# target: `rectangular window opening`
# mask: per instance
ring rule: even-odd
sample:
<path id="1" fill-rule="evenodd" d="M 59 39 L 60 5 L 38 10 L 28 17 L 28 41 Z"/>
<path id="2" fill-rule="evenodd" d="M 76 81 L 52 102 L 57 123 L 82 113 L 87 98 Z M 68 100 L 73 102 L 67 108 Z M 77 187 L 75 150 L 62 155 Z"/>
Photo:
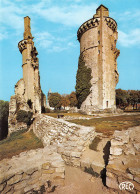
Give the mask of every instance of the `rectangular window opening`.
<path id="1" fill-rule="evenodd" d="M 106 108 L 108 108 L 108 101 L 106 101 Z"/>

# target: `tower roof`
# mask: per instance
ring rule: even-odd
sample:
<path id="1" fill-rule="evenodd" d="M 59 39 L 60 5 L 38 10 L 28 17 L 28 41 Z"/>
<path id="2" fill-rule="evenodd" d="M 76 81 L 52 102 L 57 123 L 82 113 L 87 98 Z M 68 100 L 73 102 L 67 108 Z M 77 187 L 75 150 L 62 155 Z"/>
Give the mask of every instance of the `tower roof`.
<path id="1" fill-rule="evenodd" d="M 101 4 L 96 10 L 96 14 L 92 17 L 101 17 L 101 15 L 105 16 L 106 17 L 110 16 L 109 15 L 109 11 L 108 8 Z M 101 13 L 102 13 L 103 14 L 101 14 Z"/>
<path id="2" fill-rule="evenodd" d="M 102 7 L 108 11 L 108 8 L 106 7 L 102 4 L 95 10 L 100 10 L 101 8 Z"/>

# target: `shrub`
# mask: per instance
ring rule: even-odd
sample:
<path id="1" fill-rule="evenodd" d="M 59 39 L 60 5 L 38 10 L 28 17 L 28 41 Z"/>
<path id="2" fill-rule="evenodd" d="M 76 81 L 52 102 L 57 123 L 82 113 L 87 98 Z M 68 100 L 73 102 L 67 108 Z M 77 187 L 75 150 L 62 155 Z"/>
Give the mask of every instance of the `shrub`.
<path id="1" fill-rule="evenodd" d="M 80 108 L 82 103 L 86 100 L 87 97 L 90 93 L 90 89 L 92 85 L 91 86 L 90 80 L 92 79 L 91 72 L 91 68 L 88 68 L 85 64 L 84 58 L 82 54 L 81 54 L 79 58 L 78 69 L 76 77 L 76 88 L 75 86 L 76 91 L 76 95 L 78 102 L 77 107 Z"/>
<path id="2" fill-rule="evenodd" d="M 8 122 L 9 108 L 9 102 L 1 100 L 0 101 L 0 140 L 1 140 L 7 137 L 8 133 Z"/>
<path id="3" fill-rule="evenodd" d="M 17 113 L 17 117 L 16 118 L 18 122 L 23 122 L 27 124 L 28 125 L 30 125 L 32 121 L 31 120 L 33 113 L 29 111 L 28 112 L 24 110 L 19 110 Z"/>

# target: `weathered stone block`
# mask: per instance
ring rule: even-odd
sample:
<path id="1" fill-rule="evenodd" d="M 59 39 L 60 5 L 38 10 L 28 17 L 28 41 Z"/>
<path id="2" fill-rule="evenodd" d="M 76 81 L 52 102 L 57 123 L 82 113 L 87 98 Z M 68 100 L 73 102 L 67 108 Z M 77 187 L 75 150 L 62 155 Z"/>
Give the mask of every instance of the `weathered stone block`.
<path id="1" fill-rule="evenodd" d="M 53 174 L 55 171 L 55 169 L 51 169 L 47 170 L 42 170 L 42 174 Z"/>
<path id="2" fill-rule="evenodd" d="M 0 192 L 3 191 L 6 186 L 6 182 L 2 183 L 4 184 L 0 184 Z"/>
<path id="3" fill-rule="evenodd" d="M 136 176 L 135 175 L 134 179 L 136 182 L 140 184 L 140 177 Z"/>
<path id="4" fill-rule="evenodd" d="M 108 177 L 106 179 L 106 185 L 111 188 L 119 190 L 117 189 L 119 189 L 119 185 L 118 184 L 117 179 L 112 178 Z"/>
<path id="5" fill-rule="evenodd" d="M 64 174 L 65 170 L 65 167 L 59 167 L 55 169 L 55 172 L 61 172 L 59 173 L 63 172 Z"/>
<path id="6" fill-rule="evenodd" d="M 22 179 L 22 175 L 17 175 L 16 173 L 16 175 L 11 178 L 11 179 L 7 181 L 7 184 L 10 185 L 14 184 L 18 182 Z"/>
<path id="7" fill-rule="evenodd" d="M 30 175 L 28 175 L 25 173 L 23 173 L 22 178 L 22 180 L 26 180 L 30 179 Z"/>
<path id="8" fill-rule="evenodd" d="M 21 192 L 22 188 L 24 192 L 24 187 L 26 187 L 28 181 L 26 180 L 19 182 L 18 183 L 14 185 L 14 190 L 17 191 L 15 190 L 20 190 Z"/>
<path id="9" fill-rule="evenodd" d="M 26 174 L 31 175 L 39 169 L 36 167 L 34 168 L 28 169 L 26 172 Z"/>
<path id="10" fill-rule="evenodd" d="M 42 165 L 42 169 L 48 170 L 49 169 L 51 164 L 48 162 L 43 164 Z"/>
<path id="11" fill-rule="evenodd" d="M 2 194 L 10 193 L 10 190 L 12 194 L 13 190 L 13 187 L 9 185 L 7 185 L 1 193 Z"/>
<path id="12" fill-rule="evenodd" d="M 112 139 L 111 142 L 111 146 L 119 146 L 123 145 L 123 142 L 122 141 L 118 141 L 114 139 Z"/>
<path id="13" fill-rule="evenodd" d="M 140 175 L 140 168 L 134 168 L 130 167 L 129 169 L 128 167 L 129 172 L 134 175 Z"/>
<path id="14" fill-rule="evenodd" d="M 71 152 L 71 156 L 73 157 L 80 158 L 81 154 L 81 152 Z"/>
<path id="15" fill-rule="evenodd" d="M 122 154 L 122 148 L 112 147 L 110 149 L 110 154 L 113 155 L 117 155 L 117 156 Z"/>

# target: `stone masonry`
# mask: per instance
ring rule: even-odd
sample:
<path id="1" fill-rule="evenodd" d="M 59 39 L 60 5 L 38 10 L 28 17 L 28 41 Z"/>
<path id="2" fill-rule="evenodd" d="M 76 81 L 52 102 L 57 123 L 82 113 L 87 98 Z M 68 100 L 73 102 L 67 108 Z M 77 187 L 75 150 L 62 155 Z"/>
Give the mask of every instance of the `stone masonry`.
<path id="1" fill-rule="evenodd" d="M 116 110 L 115 97 L 115 89 L 117 82 L 118 84 L 118 79 L 119 75 L 117 69 L 117 58 L 120 52 L 116 47 L 116 43 L 118 38 L 117 25 L 116 21 L 109 17 L 109 11 L 105 6 L 101 5 L 97 9 L 95 15 L 90 19 L 81 25 L 77 32 L 77 36 L 80 43 L 80 55 L 82 54 L 84 58 L 85 63 L 87 67 L 91 68 L 92 72 L 91 74 L 92 76 L 91 82 L 92 86 L 89 94 L 84 102 L 82 103 L 81 108 L 83 110 L 97 111 L 100 110 L 109 109 Z"/>
<path id="2" fill-rule="evenodd" d="M 88 127 L 77 125 L 73 123 L 70 123 L 61 119 L 58 119 L 41 114 L 35 114 L 33 124 L 31 125 L 30 130 L 34 129 L 33 130 L 37 137 L 39 137 L 43 143 L 44 147 L 43 149 L 32 150 L 25 152 L 23 152 L 16 156 L 14 156 L 10 159 L 5 159 L 0 162 L 0 194 L 11 193 L 33 193 L 39 191 L 42 185 L 48 188 L 47 184 L 50 180 L 53 186 L 63 185 L 65 176 L 65 164 L 66 164 L 78 167 L 82 166 L 81 158 L 83 153 L 95 137 L 95 132 L 94 127 Z"/>
<path id="3" fill-rule="evenodd" d="M 30 23 L 30 19 L 28 16 L 24 18 L 24 39 L 19 42 L 18 46 L 20 53 L 21 51 L 22 57 L 23 78 L 19 80 L 15 86 L 15 95 L 11 97 L 9 105 L 9 133 L 13 132 L 17 128 L 16 115 L 17 111 L 21 110 L 30 111 L 34 113 L 39 112 L 37 113 L 41 113 L 41 111 L 42 107 L 46 107 L 46 98 L 41 89 L 40 83 L 39 66 L 39 62 L 37 57 L 38 53 L 35 46 L 34 45 L 33 38 L 31 32 Z M 25 126 L 22 127 L 22 124 L 20 128 L 24 128 Z"/>
<path id="4" fill-rule="evenodd" d="M 22 153 L 16 156 L 14 156 L 10 159 L 5 159 L 1 161 L 0 162 L 0 193 L 2 194 L 9 193 L 13 194 L 32 193 L 39 193 L 36 191 L 39 191 L 42 185 L 43 186 L 44 185 L 46 190 L 52 188 L 48 188 L 48 183 L 50 182 L 52 186 L 63 185 L 64 183 L 64 177 L 65 167 L 64 162 L 60 155 L 61 154 L 56 153 L 56 149 L 52 148 L 51 150 L 47 147 L 43 149 L 31 150 L 26 152 L 22 152 Z"/>
<path id="5" fill-rule="evenodd" d="M 140 126 L 136 126 L 138 127 L 133 127 L 128 129 L 128 130 L 119 131 L 115 131 L 113 137 L 111 141 L 110 154 L 109 158 L 109 162 L 106 169 L 107 171 L 106 175 L 107 175 L 106 181 L 106 185 L 109 187 L 114 189 L 120 191 L 119 186 L 120 183 L 125 182 L 130 182 L 134 185 L 134 189 L 132 190 L 123 190 L 123 192 L 128 193 L 126 192 L 135 193 L 139 193 L 140 191 L 140 154 L 139 156 L 140 150 Z"/>
<path id="6" fill-rule="evenodd" d="M 94 127 L 88 127 L 77 125 L 76 124 L 67 122 L 62 119 L 58 119 L 44 115 L 41 114 L 36 116 L 32 126 L 34 132 L 38 138 L 42 141 L 44 146 L 50 147 L 55 147 L 57 148 L 57 152 L 60 153 L 66 164 L 77 166 L 81 167 L 81 163 L 80 160 L 82 155 L 85 150 L 89 145 L 91 143 L 95 136 L 95 132 Z"/>

